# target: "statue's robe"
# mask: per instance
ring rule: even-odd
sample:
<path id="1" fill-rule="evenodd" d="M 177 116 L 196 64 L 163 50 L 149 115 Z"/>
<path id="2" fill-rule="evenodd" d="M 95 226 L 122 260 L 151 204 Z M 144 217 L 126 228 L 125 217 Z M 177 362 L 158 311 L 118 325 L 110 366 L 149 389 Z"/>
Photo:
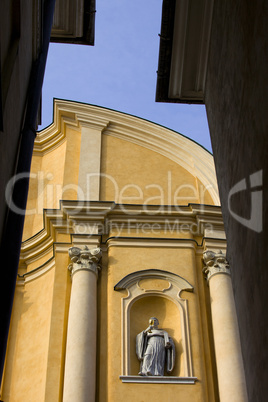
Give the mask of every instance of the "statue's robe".
<path id="1" fill-rule="evenodd" d="M 136 353 L 138 358 L 141 362 L 141 365 L 139 375 L 163 376 L 165 372 L 165 367 L 168 374 L 173 370 L 175 361 L 175 348 L 173 340 L 168 335 L 166 331 L 160 330 L 156 330 L 149 334 L 144 332 L 139 333 L 136 338 Z M 166 347 L 168 342 L 171 347 Z"/>

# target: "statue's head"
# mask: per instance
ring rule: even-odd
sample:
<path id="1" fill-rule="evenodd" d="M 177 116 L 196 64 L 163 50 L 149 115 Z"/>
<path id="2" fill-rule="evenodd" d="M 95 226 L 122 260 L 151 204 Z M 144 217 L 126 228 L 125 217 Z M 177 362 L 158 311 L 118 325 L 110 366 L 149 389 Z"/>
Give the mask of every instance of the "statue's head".
<path id="1" fill-rule="evenodd" d="M 157 318 L 155 317 L 151 317 L 149 320 L 149 325 L 151 325 L 155 328 L 157 328 L 159 324 L 159 322 Z"/>

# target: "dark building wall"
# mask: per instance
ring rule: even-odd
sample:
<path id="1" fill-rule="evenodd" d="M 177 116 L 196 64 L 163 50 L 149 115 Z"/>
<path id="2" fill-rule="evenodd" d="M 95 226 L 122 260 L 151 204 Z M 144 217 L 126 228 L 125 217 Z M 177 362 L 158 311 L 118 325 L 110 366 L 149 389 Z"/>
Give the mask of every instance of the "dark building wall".
<path id="1" fill-rule="evenodd" d="M 268 23 L 268 4 L 266 0 L 215 0 L 207 78 L 205 100 L 218 181 L 228 245 L 228 258 L 232 268 L 233 285 L 238 317 L 249 398 L 253 402 L 266 400 L 268 392 L 267 385 L 267 348 L 268 316 L 267 312 L 268 300 L 268 250 L 265 237 L 267 233 L 267 190 L 264 184 L 253 190 L 257 191 L 253 197 L 250 187 L 250 175 L 259 171 L 258 178 L 265 181 L 268 171 L 268 105 L 267 101 L 268 75 Z M 230 198 L 230 212 L 228 206 L 229 191 L 244 178 L 248 189 L 239 191 Z M 249 223 L 250 229 L 239 222 L 233 215 L 250 220 L 256 211 L 255 222 Z M 252 229 L 262 212 L 263 216 L 257 228 Z M 263 207 L 259 204 L 262 198 Z M 241 190 L 245 183 L 239 186 Z"/>
<path id="2" fill-rule="evenodd" d="M 1 174 L 0 183 L 0 240 L 5 219 L 6 204 L 5 199 L 5 193 L 6 185 L 15 172 L 20 136 L 25 110 L 29 81 L 34 55 L 33 42 L 34 44 L 33 35 L 37 34 L 33 29 L 34 9 L 32 1 L 22 1 L 15 0 L 11 1 L 1 1 L 0 9 L 1 51 L 0 57 L 1 63 L 0 75 L 1 83 L 1 110 L 2 122 L 0 130 L 0 170 Z"/>

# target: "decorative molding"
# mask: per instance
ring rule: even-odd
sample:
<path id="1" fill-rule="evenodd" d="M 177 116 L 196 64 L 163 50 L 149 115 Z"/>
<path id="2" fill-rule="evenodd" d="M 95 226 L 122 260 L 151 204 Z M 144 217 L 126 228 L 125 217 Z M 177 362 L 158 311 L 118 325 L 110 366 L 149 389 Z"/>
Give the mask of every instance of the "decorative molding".
<path id="1" fill-rule="evenodd" d="M 225 252 L 226 254 L 227 246 L 227 242 L 225 238 L 213 237 L 204 237 L 203 240 L 204 248 L 211 251 L 218 252 L 218 250 L 222 250 L 224 254 Z"/>
<path id="2" fill-rule="evenodd" d="M 25 263 L 27 260 L 27 265 L 31 264 L 37 261 L 46 256 L 49 256 L 52 252 L 53 254 L 53 239 L 48 237 L 42 241 L 44 242 L 38 244 L 31 248 L 27 248 L 27 250 L 22 246 L 21 250 L 20 259 L 20 264 Z"/>
<path id="3" fill-rule="evenodd" d="M 218 274 L 225 274 L 230 275 L 230 270 L 228 262 L 227 262 L 225 254 L 224 255 L 220 249 L 216 254 L 215 252 L 210 250 L 206 250 L 203 254 L 203 260 L 205 264 L 203 271 L 206 277 L 207 281 L 208 281 L 214 276 Z"/>
<path id="4" fill-rule="evenodd" d="M 162 376 L 134 376 L 130 375 L 126 376 L 122 375 L 119 378 L 121 379 L 123 383 L 141 383 L 146 384 L 150 383 L 159 384 L 193 384 L 197 381 L 197 377 L 190 377 Z"/>
<path id="5" fill-rule="evenodd" d="M 55 242 L 54 245 L 54 251 L 55 253 L 59 253 L 68 254 L 69 249 L 71 244 L 71 242 L 69 243 L 61 243 Z"/>
<path id="6" fill-rule="evenodd" d="M 213 156 L 207 151 L 199 145 L 188 138 L 178 133 L 157 124 L 130 115 L 96 106 L 69 101 L 54 99 L 54 122 L 52 125 L 38 133 L 35 143 L 34 152 L 40 153 L 48 152 L 60 144 L 64 139 L 66 128 L 63 130 L 63 124 L 81 129 L 82 125 L 101 131 L 103 135 L 108 135 L 134 143 L 158 153 L 177 163 L 201 181 L 211 196 L 215 205 L 220 205 Z"/>
<path id="7" fill-rule="evenodd" d="M 125 277 L 115 285 L 114 289 L 119 290 L 123 288 L 128 291 L 128 295 L 122 298 L 121 306 L 122 316 L 122 371 L 123 379 L 126 376 L 130 376 L 130 359 L 129 320 L 130 309 L 135 302 L 142 297 L 155 296 L 167 298 L 173 302 L 177 307 L 180 313 L 180 321 L 182 337 L 182 343 L 184 367 L 184 377 L 193 377 L 193 371 L 191 354 L 189 322 L 187 300 L 180 298 L 180 294 L 182 290 L 193 291 L 193 287 L 183 278 L 170 272 L 157 270 L 148 269 L 150 270 L 138 271 Z M 162 290 L 154 289 L 143 289 L 139 284 L 142 279 L 158 279 L 165 280 L 170 284 Z"/>
<path id="8" fill-rule="evenodd" d="M 104 248 L 115 247 L 142 247 L 191 248 L 197 254 L 203 253 L 204 246 L 214 251 L 220 249 L 224 250 L 226 246 L 221 210 L 219 206 L 192 204 L 180 207 L 179 211 L 173 206 L 162 206 L 159 211 L 159 206 L 151 205 L 146 207 L 148 211 L 144 211 L 143 205 L 120 205 L 113 202 L 91 201 L 73 201 L 60 201 L 60 209 L 50 209 L 44 210 L 44 229 L 22 243 L 20 261 L 20 266 L 26 266 L 47 256 L 48 260 L 56 252 L 66 253 L 71 244 L 77 247 L 82 247 L 87 244 L 88 248 L 100 247 Z M 198 226 L 198 230 L 195 234 L 203 240 L 198 242 L 193 237 L 187 238 L 167 237 L 174 234 L 174 225 L 177 221 L 178 229 L 185 224 Z M 133 230 L 140 225 L 145 225 L 150 228 L 154 228 L 155 222 L 164 232 L 164 236 L 156 237 L 153 232 L 149 233 L 151 237 L 147 236 L 142 237 L 137 235 L 131 236 Z M 122 236 L 118 233 L 113 233 L 112 228 L 113 224 L 121 229 L 130 228 L 128 236 Z M 63 243 L 57 241 L 58 233 L 70 235 Z M 204 237 L 208 227 L 212 228 L 212 238 Z M 85 230 L 80 231 L 81 224 Z"/>
<path id="9" fill-rule="evenodd" d="M 145 237 L 147 238 L 137 237 L 121 237 L 120 236 L 116 237 L 108 238 L 106 242 L 108 247 L 108 248 L 113 247 L 136 247 L 157 248 L 161 247 L 170 248 L 190 248 L 195 250 L 198 246 L 197 242 L 193 239 L 189 239 L 181 238 L 183 239 L 173 238 L 153 238 Z"/>
<path id="10" fill-rule="evenodd" d="M 190 283 L 180 276 L 176 274 L 166 271 L 154 269 L 150 269 L 148 270 L 144 270 L 136 271 L 126 276 L 121 280 L 114 286 L 114 290 L 119 290 L 131 288 L 132 286 L 137 284 L 137 279 L 139 287 L 139 282 L 143 279 L 160 279 L 165 280 L 175 285 L 179 290 L 178 296 L 180 296 L 180 292 L 184 290 L 192 292 L 193 291 L 193 287 Z M 141 290 L 145 290 L 142 287 Z"/>
<path id="11" fill-rule="evenodd" d="M 23 286 L 27 283 L 38 278 L 46 273 L 55 267 L 55 260 L 53 256 L 51 259 L 44 264 L 39 267 L 36 268 L 29 272 L 26 272 L 26 273 L 22 275 L 18 275 L 17 285 L 19 286 Z"/>
<path id="12" fill-rule="evenodd" d="M 197 216 L 202 214 L 203 220 L 207 225 L 217 219 L 217 225 L 221 224 L 223 230 L 223 222 L 220 206 L 211 206 L 195 204 L 190 204 L 187 206 L 181 206 L 179 212 L 177 208 L 170 206 L 162 206 L 159 212 L 159 207 L 153 205 L 147 206 L 147 212 L 145 212 L 142 205 L 127 205 L 115 204 L 114 202 L 65 200 L 60 202 L 60 209 L 44 209 L 44 229 L 22 243 L 22 252 L 25 253 L 31 248 L 37 247 L 51 236 L 54 240 L 58 232 L 72 234 L 74 223 L 82 222 L 93 223 L 99 222 L 100 226 L 108 227 L 105 222 L 117 221 L 122 220 L 128 223 L 132 220 L 139 223 L 142 219 L 142 223 L 152 223 L 158 220 L 167 220 L 182 219 L 183 223 L 193 223 Z"/>
<path id="13" fill-rule="evenodd" d="M 85 270 L 94 272 L 98 278 L 98 273 L 101 269 L 100 262 L 102 253 L 100 248 L 96 248 L 89 250 L 87 246 L 82 249 L 75 247 L 71 247 L 69 250 L 69 255 L 71 259 L 72 263 L 67 267 L 70 272 L 72 278 L 76 272 Z"/>

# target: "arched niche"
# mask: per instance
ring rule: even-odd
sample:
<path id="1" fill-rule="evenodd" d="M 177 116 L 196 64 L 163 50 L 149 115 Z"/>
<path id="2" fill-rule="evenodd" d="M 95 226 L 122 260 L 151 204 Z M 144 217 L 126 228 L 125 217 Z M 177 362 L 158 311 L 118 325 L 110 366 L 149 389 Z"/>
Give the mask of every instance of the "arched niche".
<path id="1" fill-rule="evenodd" d="M 174 341 L 176 353 L 176 363 L 172 375 L 177 376 L 184 376 L 183 357 L 182 359 L 183 352 L 181 342 L 182 337 L 181 332 L 181 328 L 180 311 L 175 303 L 165 296 L 162 297 L 157 294 L 155 295 L 148 295 L 138 298 L 132 305 L 130 309 L 129 325 L 130 347 L 130 375 L 137 375 L 140 368 L 140 364 L 136 356 L 135 348 L 136 342 L 136 335 L 148 327 L 148 318 L 155 316 L 158 318 L 160 324 L 160 328 L 164 328 L 172 338 Z"/>
<path id="2" fill-rule="evenodd" d="M 117 291 L 124 289 L 128 291 L 127 296 L 122 298 L 121 312 L 122 332 L 122 374 L 120 378 L 126 382 L 177 382 L 192 383 L 194 382 L 190 342 L 190 333 L 187 300 L 180 298 L 181 291 L 193 291 L 192 285 L 183 278 L 173 273 L 166 271 L 150 269 L 134 272 L 128 275 L 115 285 L 114 289 Z M 168 331 L 173 338 L 175 342 L 177 357 L 176 365 L 172 376 L 168 376 L 155 378 L 141 377 L 137 376 L 139 369 L 139 363 L 135 355 L 135 339 L 136 335 L 148 326 L 148 319 L 152 316 L 156 316 L 159 320 L 160 326 Z"/>

